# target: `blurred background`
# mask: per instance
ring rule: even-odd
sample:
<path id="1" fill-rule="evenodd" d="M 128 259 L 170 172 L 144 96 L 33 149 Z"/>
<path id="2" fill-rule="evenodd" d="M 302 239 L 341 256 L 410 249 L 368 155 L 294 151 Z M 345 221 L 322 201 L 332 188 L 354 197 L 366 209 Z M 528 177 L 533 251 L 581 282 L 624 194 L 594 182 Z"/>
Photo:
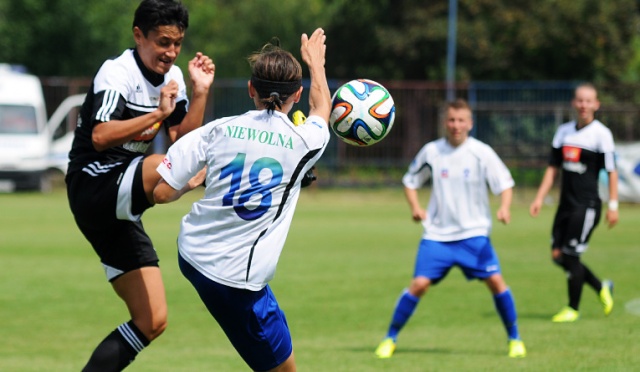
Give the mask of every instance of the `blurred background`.
<path id="1" fill-rule="evenodd" d="M 186 64 L 197 50 L 211 56 L 216 64 L 216 78 L 205 121 L 253 109 L 245 89 L 250 72 L 246 57 L 277 36 L 283 47 L 299 57 L 300 35 L 323 26 L 327 35 L 327 71 L 332 91 L 343 83 L 356 78 L 368 78 L 386 85 L 395 101 L 397 114 L 393 129 L 385 140 L 368 148 L 351 147 L 334 138 L 317 168 L 319 186 L 399 186 L 403 172 L 422 145 L 441 136 L 441 106 L 449 97 L 467 98 L 474 109 L 474 136 L 492 146 L 511 169 L 519 186 L 537 187 L 545 166 L 553 134 L 558 125 L 573 118 L 570 102 L 576 85 L 589 80 L 598 87 L 602 106 L 596 117 L 610 127 L 618 144 L 633 144 L 640 141 L 639 111 L 640 85 L 640 2 L 636 0 L 434 0 L 182 0 L 190 11 L 190 23 L 178 64 L 186 74 Z M 132 19 L 138 0 L 0 0 L 0 62 L 23 66 L 26 71 L 41 78 L 49 116 L 67 96 L 85 92 L 102 62 L 133 46 Z M 159 153 L 167 148 L 161 136 L 152 148 Z M 72 117 L 61 131 L 70 131 L 76 126 Z M 306 95 L 297 109 L 307 110 Z"/>

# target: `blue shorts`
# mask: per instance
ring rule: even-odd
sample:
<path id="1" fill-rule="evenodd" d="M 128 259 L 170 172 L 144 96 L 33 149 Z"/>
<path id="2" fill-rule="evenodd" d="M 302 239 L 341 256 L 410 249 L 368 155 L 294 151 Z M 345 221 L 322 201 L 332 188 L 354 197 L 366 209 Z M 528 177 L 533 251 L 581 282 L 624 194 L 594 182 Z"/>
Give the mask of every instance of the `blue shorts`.
<path id="1" fill-rule="evenodd" d="M 194 286 L 206 307 L 221 327 L 236 350 L 253 371 L 265 371 L 273 369 L 287 360 L 293 351 L 290 333 L 284 314 L 279 307 L 275 297 L 268 285 L 259 291 L 252 291 L 234 288 L 220 284 L 207 278 L 179 256 L 179 265 L 182 273 Z"/>
<path id="2" fill-rule="evenodd" d="M 480 236 L 457 241 L 443 242 L 423 239 L 420 243 L 417 254 L 414 273 L 414 277 L 422 276 L 430 279 L 432 283 L 436 284 L 445 277 L 453 266 L 459 266 L 468 280 L 475 279 L 485 279 L 496 273 L 500 273 L 500 267 L 497 255 L 494 250 L 488 237 Z"/>

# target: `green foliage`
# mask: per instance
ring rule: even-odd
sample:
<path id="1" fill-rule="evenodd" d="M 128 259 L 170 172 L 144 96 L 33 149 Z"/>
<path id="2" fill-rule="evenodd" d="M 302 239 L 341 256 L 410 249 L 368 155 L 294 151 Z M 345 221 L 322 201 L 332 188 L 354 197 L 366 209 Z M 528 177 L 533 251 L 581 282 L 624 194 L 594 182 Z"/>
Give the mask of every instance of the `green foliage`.
<path id="1" fill-rule="evenodd" d="M 575 324 L 551 324 L 550 317 L 566 303 L 565 275 L 549 259 L 548 239 L 555 206 L 546 206 L 536 220 L 526 214 L 532 191 L 517 189 L 511 225 L 494 225 L 492 240 L 501 261 L 503 273 L 514 294 L 519 315 L 518 323 L 529 354 L 522 360 L 509 360 L 504 331 L 485 285 L 466 282 L 457 268 L 424 298 L 400 336 L 397 352 L 391 360 L 377 360 L 372 353 L 385 332 L 397 297 L 410 282 L 416 246 L 421 233 L 420 225 L 412 223 L 401 188 L 371 191 L 365 189 L 305 190 L 302 194 L 272 287 L 285 313 L 292 332 L 297 363 L 300 371 L 532 371 L 634 371 L 640 363 L 637 313 L 626 312 L 625 305 L 638 300 L 636 263 L 640 258 L 637 243 L 640 206 L 621 205 L 620 224 L 612 230 L 599 226 L 583 259 L 599 275 L 612 278 L 616 285 L 614 312 L 606 319 L 594 292 L 585 286 L 581 309 L 582 318 Z M 124 306 L 113 292 L 94 253 L 75 226 L 62 189 L 52 194 L 0 194 L 0 314 L 2 334 L 0 341 L 0 371 L 79 371 L 98 342 L 119 324 L 129 318 Z M 169 307 L 169 326 L 166 332 L 138 356 L 127 371 L 241 371 L 248 370 L 177 267 L 175 240 L 181 218 L 197 195 L 195 191 L 176 203 L 154 207 L 145 214 L 144 221 L 160 256 Z"/>
<path id="2" fill-rule="evenodd" d="M 444 80 L 448 26 L 448 1 L 334 0 L 287 0 L 276 3 L 266 0 L 183 0 L 190 11 L 191 23 L 178 65 L 184 68 L 195 51 L 202 51 L 215 59 L 218 77 L 229 78 L 246 77 L 248 73 L 247 56 L 275 36 L 280 38 L 283 47 L 299 56 L 299 39 L 302 32 L 310 33 L 317 27 L 324 27 L 328 37 L 327 72 L 329 77 L 342 80 L 363 77 L 379 80 Z M 635 34 L 640 21 L 636 0 L 605 1 L 595 0 L 558 1 L 458 0 L 457 41 L 457 80 L 587 80 L 599 82 L 612 82 L 638 78 L 638 45 Z M 105 58 L 119 54 L 125 48 L 132 46 L 131 22 L 137 1 L 110 0 L 92 1 L 54 0 L 5 0 L 0 3 L 0 61 L 23 64 L 39 75 L 91 76 Z"/>

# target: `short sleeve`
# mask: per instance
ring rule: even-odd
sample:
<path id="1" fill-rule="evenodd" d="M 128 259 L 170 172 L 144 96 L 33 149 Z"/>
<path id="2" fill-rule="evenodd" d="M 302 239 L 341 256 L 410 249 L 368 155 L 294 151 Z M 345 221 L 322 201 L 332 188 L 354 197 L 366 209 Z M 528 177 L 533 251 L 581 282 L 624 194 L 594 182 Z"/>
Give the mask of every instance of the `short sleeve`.
<path id="1" fill-rule="evenodd" d="M 429 143 L 420 150 L 409 166 L 407 171 L 402 178 L 403 185 L 408 188 L 413 189 L 417 189 L 423 186 L 427 180 L 431 177 L 431 165 L 429 164 L 428 153 L 428 149 Z"/>
<path id="2" fill-rule="evenodd" d="M 205 128 L 202 127 L 188 133 L 182 137 L 171 146 L 161 164 L 157 167 L 157 171 L 172 188 L 179 190 L 183 188 L 193 176 L 194 176 L 206 165 L 206 146 L 208 142 L 206 136 Z"/>

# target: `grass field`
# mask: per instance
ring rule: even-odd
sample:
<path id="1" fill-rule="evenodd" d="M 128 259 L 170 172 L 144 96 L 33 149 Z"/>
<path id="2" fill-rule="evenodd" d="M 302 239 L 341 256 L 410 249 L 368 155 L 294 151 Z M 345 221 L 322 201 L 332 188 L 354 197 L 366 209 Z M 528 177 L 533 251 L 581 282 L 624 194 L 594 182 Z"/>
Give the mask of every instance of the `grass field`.
<path id="1" fill-rule="evenodd" d="M 526 359 L 514 360 L 507 357 L 506 338 L 487 289 L 479 282 L 466 282 L 458 269 L 453 271 L 420 302 L 415 314 L 400 335 L 397 352 L 390 360 L 376 360 L 372 353 L 385 332 L 396 298 L 411 279 L 415 249 L 422 230 L 412 222 L 401 190 L 304 190 L 272 287 L 286 313 L 291 328 L 299 371 L 640 371 L 640 287 L 638 281 L 640 206 L 621 205 L 621 223 L 612 231 L 600 224 L 583 259 L 597 274 L 615 280 L 615 309 L 606 319 L 594 292 L 584 287 L 580 321 L 572 324 L 552 324 L 549 318 L 566 303 L 565 274 L 550 262 L 548 245 L 550 228 L 555 206 L 547 206 L 536 220 L 528 217 L 526 197 L 516 197 L 511 225 L 495 225 L 492 238 L 500 257 L 504 275 L 515 296 L 521 333 L 529 351 Z M 0 194 L 0 371 L 79 371 L 98 342 L 117 325 L 129 319 L 124 307 L 110 288 L 95 255 L 74 224 L 62 189 L 50 194 Z M 181 216 L 188 211 L 195 193 L 176 203 L 151 209 L 143 219 L 161 258 L 170 311 L 168 330 L 136 359 L 126 371 L 246 371 L 245 366 L 177 268 L 175 241 Z"/>

